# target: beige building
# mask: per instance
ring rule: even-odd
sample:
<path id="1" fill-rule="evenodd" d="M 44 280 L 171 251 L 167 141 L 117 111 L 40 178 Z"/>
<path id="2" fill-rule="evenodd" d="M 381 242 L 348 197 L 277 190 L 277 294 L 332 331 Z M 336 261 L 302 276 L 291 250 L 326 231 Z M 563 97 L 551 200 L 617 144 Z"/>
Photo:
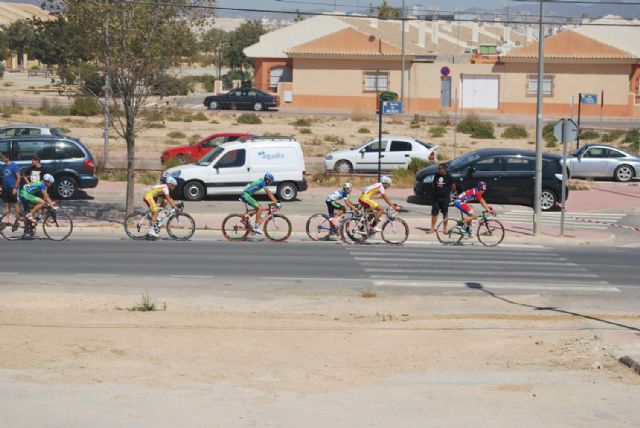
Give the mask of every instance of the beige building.
<path id="1" fill-rule="evenodd" d="M 0 25 L 5 26 L 10 24 L 16 21 L 35 18 L 46 20 L 51 19 L 51 15 L 36 5 L 7 2 L 0 2 Z M 39 62 L 29 60 L 27 55 L 25 53 L 22 58 L 18 58 L 18 56 L 14 55 L 10 58 L 4 61 L 5 67 L 9 69 L 28 68 L 32 66 L 39 65 Z"/>
<path id="2" fill-rule="evenodd" d="M 332 16 L 315 17 L 265 35 L 258 43 L 246 49 L 245 54 L 255 59 L 256 86 L 267 91 L 279 92 L 286 108 L 367 110 L 374 111 L 377 92 L 388 90 L 400 93 L 401 81 L 401 31 L 399 22 L 358 17 Z M 492 112 L 510 114 L 534 114 L 536 107 L 537 42 L 533 40 L 532 31 L 519 32 L 500 25 L 483 25 L 474 23 L 407 21 L 405 28 L 405 111 L 416 112 L 453 111 L 457 99 L 459 109 L 465 112 Z M 600 103 L 604 94 L 603 113 L 608 116 L 640 116 L 638 88 L 640 47 L 625 41 L 640 40 L 639 28 L 628 26 L 617 27 L 583 26 L 561 32 L 546 39 L 544 94 L 546 114 L 561 115 L 569 114 L 572 95 L 577 102 L 578 93 L 596 93 Z M 600 114 L 600 104 L 582 107 L 586 115 Z"/>

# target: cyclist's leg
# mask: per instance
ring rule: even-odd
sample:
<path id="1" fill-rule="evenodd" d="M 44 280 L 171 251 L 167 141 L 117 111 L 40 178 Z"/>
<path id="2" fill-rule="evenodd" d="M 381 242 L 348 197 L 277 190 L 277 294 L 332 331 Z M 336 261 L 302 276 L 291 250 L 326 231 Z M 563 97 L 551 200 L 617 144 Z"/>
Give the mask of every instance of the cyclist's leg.
<path id="1" fill-rule="evenodd" d="M 35 200 L 30 200 L 33 204 L 34 205 L 29 214 L 30 214 L 32 218 L 36 218 L 35 217 L 40 209 L 44 207 L 45 201 L 44 199 L 37 197 L 33 196 Z"/>
<path id="2" fill-rule="evenodd" d="M 258 227 L 260 221 L 260 217 L 261 213 L 263 210 L 259 203 L 248 193 L 244 192 L 241 196 L 240 199 L 245 203 L 252 207 L 255 211 L 255 227 Z"/>

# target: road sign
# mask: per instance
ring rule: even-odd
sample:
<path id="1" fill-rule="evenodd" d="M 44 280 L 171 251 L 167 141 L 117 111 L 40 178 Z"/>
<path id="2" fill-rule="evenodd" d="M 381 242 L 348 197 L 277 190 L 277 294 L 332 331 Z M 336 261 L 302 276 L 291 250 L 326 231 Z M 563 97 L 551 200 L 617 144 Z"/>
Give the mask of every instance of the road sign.
<path id="1" fill-rule="evenodd" d="M 451 71 L 449 67 L 445 66 L 444 66 L 440 68 L 440 72 L 442 77 L 447 77 L 450 75 Z"/>
<path id="2" fill-rule="evenodd" d="M 399 101 L 383 101 L 382 104 L 382 114 L 401 114 L 403 110 L 403 103 Z"/>
<path id="3" fill-rule="evenodd" d="M 570 142 L 576 140 L 578 136 L 578 127 L 576 123 L 571 119 L 560 119 L 554 127 L 554 135 L 561 143 Z M 568 127 L 567 128 L 565 133 L 564 127 Z M 566 135 L 566 141 L 564 140 Z"/>
<path id="4" fill-rule="evenodd" d="M 597 94 L 580 94 L 580 104 L 597 104 L 598 96 Z"/>

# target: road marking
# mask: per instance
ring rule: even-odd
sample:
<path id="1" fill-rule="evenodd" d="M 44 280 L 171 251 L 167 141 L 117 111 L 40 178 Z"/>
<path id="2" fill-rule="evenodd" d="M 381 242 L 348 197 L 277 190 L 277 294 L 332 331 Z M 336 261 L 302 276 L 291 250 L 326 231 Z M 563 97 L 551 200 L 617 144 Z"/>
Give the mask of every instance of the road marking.
<path id="1" fill-rule="evenodd" d="M 0 275 L 18 275 L 18 273 L 16 272 L 0 272 Z"/>
<path id="2" fill-rule="evenodd" d="M 378 265 L 381 263 L 373 263 L 377 261 L 384 262 L 385 267 L 386 266 L 413 265 L 413 262 L 427 262 L 431 263 L 436 262 L 452 262 L 452 259 L 440 258 L 434 258 L 430 257 L 426 259 L 403 259 L 398 262 L 391 262 L 391 258 L 359 257 L 355 257 L 356 261 L 363 261 L 358 264 L 365 266 L 372 265 Z M 576 267 L 580 265 L 574 263 L 554 262 L 534 262 L 527 260 L 520 261 L 506 260 L 496 260 L 497 263 L 501 265 L 505 264 L 508 265 L 531 265 L 554 266 L 572 266 Z M 481 264 L 485 265 L 489 261 L 485 260 L 465 260 L 463 264 Z"/>
<path id="3" fill-rule="evenodd" d="M 557 253 L 549 251 L 545 252 L 541 252 L 495 251 L 491 251 L 475 249 L 465 249 L 465 255 L 469 255 L 473 254 L 478 256 L 497 257 L 511 256 L 527 258 L 527 259 L 539 257 L 553 258 L 557 259 L 560 257 Z M 449 246 L 444 246 L 441 248 L 445 251 L 427 252 L 397 251 L 389 251 L 388 249 L 360 248 L 348 248 L 347 251 L 353 255 L 357 255 L 361 254 L 366 255 L 376 255 L 393 256 L 397 255 L 408 256 L 423 257 L 431 254 L 435 255 L 442 254 L 453 248 Z M 454 251 L 449 251 L 449 253 L 458 253 Z"/>
<path id="4" fill-rule="evenodd" d="M 175 278 L 202 278 L 211 279 L 215 277 L 211 275 L 170 275 L 170 277 Z"/>
<path id="5" fill-rule="evenodd" d="M 492 283 L 483 283 L 481 288 L 485 290 L 500 289 L 529 290 L 587 291 L 620 292 L 619 288 L 612 286 L 584 286 L 580 285 L 572 286 L 568 286 L 565 284 L 512 284 L 506 283 L 502 284 Z M 469 281 L 463 282 L 452 281 L 450 282 L 439 281 L 435 282 L 398 280 L 373 280 L 374 286 L 381 287 L 406 287 L 429 288 L 464 288 L 468 290 L 474 290 L 466 285 Z"/>
<path id="6" fill-rule="evenodd" d="M 596 274 L 587 273 L 553 272 L 555 273 L 543 272 L 511 272 L 505 273 L 503 270 L 499 271 L 490 271 L 485 270 L 477 272 L 470 272 L 466 275 L 470 277 L 474 277 L 494 275 L 501 276 L 501 275 L 516 276 L 544 276 L 548 277 L 555 276 L 585 278 L 598 278 Z M 466 272 L 456 271 L 449 269 L 434 270 L 428 269 L 400 269 L 378 268 L 364 268 L 365 273 L 366 272 L 406 273 L 442 274 L 445 274 L 463 276 Z"/>
<path id="7" fill-rule="evenodd" d="M 115 274 L 97 273 L 79 273 L 81 274 L 77 274 L 77 276 L 82 276 L 95 277 L 93 276 L 100 277 L 117 277 L 118 275 L 119 274 Z"/>

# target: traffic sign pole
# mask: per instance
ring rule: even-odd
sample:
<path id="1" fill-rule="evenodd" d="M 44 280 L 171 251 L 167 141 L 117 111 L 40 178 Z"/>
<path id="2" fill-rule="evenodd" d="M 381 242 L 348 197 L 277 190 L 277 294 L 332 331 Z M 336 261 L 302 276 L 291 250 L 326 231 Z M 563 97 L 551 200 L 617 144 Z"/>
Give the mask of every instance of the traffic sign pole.
<path id="1" fill-rule="evenodd" d="M 577 147 L 577 150 L 580 146 L 580 135 L 581 113 L 582 97 L 582 93 L 579 93 L 578 102 L 578 123 L 577 121 L 578 127 Z"/>
<path id="2" fill-rule="evenodd" d="M 378 145 L 378 169 L 377 167 L 378 182 L 380 182 L 381 176 L 381 156 L 382 150 L 381 146 L 382 128 L 383 106 L 383 102 L 381 98 L 379 101 L 379 122 Z"/>
<path id="3" fill-rule="evenodd" d="M 564 237 L 565 219 L 565 205 L 566 197 L 567 173 L 567 149 L 568 139 L 569 123 L 567 119 L 562 119 L 563 124 L 562 125 L 563 154 L 562 173 L 561 205 L 561 210 L 560 235 Z"/>

